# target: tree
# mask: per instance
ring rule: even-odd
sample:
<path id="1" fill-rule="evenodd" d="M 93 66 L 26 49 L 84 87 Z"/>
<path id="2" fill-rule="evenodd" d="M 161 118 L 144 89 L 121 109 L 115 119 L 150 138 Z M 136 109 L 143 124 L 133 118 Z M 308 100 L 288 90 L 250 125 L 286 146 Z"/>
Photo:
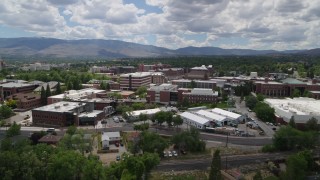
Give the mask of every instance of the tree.
<path id="1" fill-rule="evenodd" d="M 259 101 L 254 109 L 255 112 L 258 118 L 266 122 L 274 122 L 275 117 L 274 113 L 275 115 L 275 110 L 268 105 L 264 103 L 260 102 Z"/>
<path id="2" fill-rule="evenodd" d="M 21 131 L 20 133 L 21 125 L 16 124 L 16 122 L 14 122 L 11 127 L 7 130 L 6 135 L 8 137 L 12 137 L 18 135 L 20 135 Z"/>
<path id="3" fill-rule="evenodd" d="M 319 131 L 319 127 L 318 120 L 315 118 L 313 117 L 307 121 L 305 125 L 305 130 L 310 131 L 317 131 L 315 132 Z"/>
<path id="4" fill-rule="evenodd" d="M 77 131 L 77 127 L 73 125 L 71 126 L 69 126 L 66 132 L 66 133 L 70 135 L 74 135 Z"/>
<path id="5" fill-rule="evenodd" d="M 10 117 L 14 114 L 11 108 L 5 105 L 2 105 L 0 108 L 0 117 L 5 119 Z"/>
<path id="6" fill-rule="evenodd" d="M 147 87 L 144 86 L 140 86 L 136 91 L 136 93 L 140 98 L 144 98 L 146 93 L 147 93 Z"/>
<path id="7" fill-rule="evenodd" d="M 59 81 L 56 87 L 56 92 L 54 93 L 58 94 L 61 94 L 62 92 L 60 83 Z"/>
<path id="8" fill-rule="evenodd" d="M 264 95 L 261 94 L 257 94 L 257 100 L 259 101 L 263 101 L 265 99 Z"/>
<path id="9" fill-rule="evenodd" d="M 187 150 L 193 152 L 201 152 L 205 150 L 205 146 L 206 146 L 205 142 L 200 139 L 200 134 L 198 130 L 194 128 L 190 128 L 192 129 L 178 133 L 171 137 L 171 142 L 180 150 L 182 149 Z"/>
<path id="10" fill-rule="evenodd" d="M 214 153 L 212 161 L 211 166 L 209 177 L 209 180 L 221 180 L 222 178 L 221 173 L 220 169 L 221 171 L 221 161 L 220 150 L 216 150 Z"/>
<path id="11" fill-rule="evenodd" d="M 176 127 L 183 124 L 183 120 L 180 115 L 177 115 L 173 117 L 172 121 L 175 127 L 176 125 Z"/>
<path id="12" fill-rule="evenodd" d="M 292 93 L 292 98 L 295 97 L 300 97 L 301 96 L 301 92 L 297 89 L 295 88 Z"/>
<path id="13" fill-rule="evenodd" d="M 306 171 L 308 167 L 308 163 L 304 158 L 304 157 L 298 154 L 294 154 L 294 155 L 289 156 L 286 162 L 287 166 L 285 174 L 285 179 L 289 179 L 304 180 L 306 175 Z"/>
<path id="14" fill-rule="evenodd" d="M 42 105 L 46 105 L 47 103 L 46 92 L 43 86 L 42 85 L 41 92 L 41 99 Z"/>
<path id="15" fill-rule="evenodd" d="M 160 112 L 155 113 L 154 117 L 153 117 L 158 123 L 160 125 L 165 122 L 170 123 L 172 122 L 172 116 L 173 116 L 171 112 L 160 111 Z"/>
<path id="16" fill-rule="evenodd" d="M 100 85 L 100 89 L 105 90 L 106 90 L 106 83 L 103 81 L 101 81 Z"/>
<path id="17" fill-rule="evenodd" d="M 142 112 L 139 116 L 139 121 L 143 121 L 145 125 L 145 121 L 149 118 L 148 117 L 146 114 L 142 114 Z"/>
<path id="18" fill-rule="evenodd" d="M 246 106 L 250 109 L 254 109 L 258 102 L 257 98 L 253 96 L 247 96 L 245 99 Z"/>
<path id="19" fill-rule="evenodd" d="M 13 109 L 15 109 L 17 106 L 17 101 L 12 99 L 8 99 L 10 100 L 6 101 L 5 105 Z"/>
<path id="20" fill-rule="evenodd" d="M 51 96 L 51 92 L 50 88 L 49 83 L 47 83 L 46 92 L 46 98 Z"/>
<path id="21" fill-rule="evenodd" d="M 147 131 L 142 131 L 144 132 L 140 133 L 139 139 L 137 143 L 138 144 L 138 148 L 143 151 L 143 153 L 147 152 L 152 153 L 156 152 L 160 155 L 163 151 L 168 145 L 167 141 L 164 139 L 159 135 L 155 133 Z"/>
<path id="22" fill-rule="evenodd" d="M 107 83 L 106 84 L 105 90 L 110 91 L 110 85 L 111 84 Z"/>
<path id="23" fill-rule="evenodd" d="M 145 178 L 143 179 L 148 179 L 148 176 L 152 169 L 157 166 L 160 162 L 160 159 L 158 154 L 154 153 L 144 153 L 144 154 L 141 158 L 142 161 L 145 167 L 145 172 L 144 170 Z"/>
<path id="24" fill-rule="evenodd" d="M 191 79 L 190 86 L 189 88 L 193 88 L 191 89 L 196 88 L 196 83 L 193 79 L 192 81 Z"/>
<path id="25" fill-rule="evenodd" d="M 189 107 L 190 105 L 189 100 L 187 98 L 183 98 L 182 103 L 181 102 L 182 107 Z"/>
<path id="26" fill-rule="evenodd" d="M 290 119 L 289 124 L 289 126 L 293 127 L 291 128 L 296 128 L 296 124 L 294 118 L 294 117 L 293 115 Z"/>

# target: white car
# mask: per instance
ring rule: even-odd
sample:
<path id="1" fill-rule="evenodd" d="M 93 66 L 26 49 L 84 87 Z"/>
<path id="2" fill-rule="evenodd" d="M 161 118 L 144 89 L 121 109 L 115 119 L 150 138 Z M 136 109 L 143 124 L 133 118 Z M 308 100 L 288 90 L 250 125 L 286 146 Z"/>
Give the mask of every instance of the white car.
<path id="1" fill-rule="evenodd" d="M 168 157 L 172 157 L 173 156 L 171 152 L 169 150 L 168 152 Z"/>
<path id="2" fill-rule="evenodd" d="M 163 153 L 164 157 L 168 157 L 167 153 L 164 151 Z"/>
<path id="3" fill-rule="evenodd" d="M 177 157 L 178 155 L 176 151 L 172 151 L 173 156 Z"/>

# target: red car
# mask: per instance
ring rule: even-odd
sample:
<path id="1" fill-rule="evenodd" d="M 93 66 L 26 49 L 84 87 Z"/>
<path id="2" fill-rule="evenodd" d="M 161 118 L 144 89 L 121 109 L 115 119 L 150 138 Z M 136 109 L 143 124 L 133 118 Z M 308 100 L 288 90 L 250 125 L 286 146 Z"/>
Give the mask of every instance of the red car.
<path id="1" fill-rule="evenodd" d="M 119 142 L 116 142 L 115 145 L 117 147 L 119 147 Z"/>

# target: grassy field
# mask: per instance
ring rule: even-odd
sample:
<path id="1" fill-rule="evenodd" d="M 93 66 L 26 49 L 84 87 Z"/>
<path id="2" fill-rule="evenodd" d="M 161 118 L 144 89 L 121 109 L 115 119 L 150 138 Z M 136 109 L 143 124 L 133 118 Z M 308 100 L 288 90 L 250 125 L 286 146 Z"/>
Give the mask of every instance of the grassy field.
<path id="1" fill-rule="evenodd" d="M 205 171 L 180 171 L 178 172 L 164 172 L 166 173 L 160 172 L 156 172 L 152 173 L 150 179 L 153 180 L 190 180 L 207 180 L 208 178 L 208 173 Z"/>

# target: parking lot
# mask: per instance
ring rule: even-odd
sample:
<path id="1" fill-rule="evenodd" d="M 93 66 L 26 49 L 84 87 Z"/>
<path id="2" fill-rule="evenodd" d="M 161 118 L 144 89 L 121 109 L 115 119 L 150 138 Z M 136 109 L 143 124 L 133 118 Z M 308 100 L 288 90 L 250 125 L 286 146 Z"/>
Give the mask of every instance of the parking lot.
<path id="1" fill-rule="evenodd" d="M 126 124 L 127 124 L 125 119 L 124 119 L 120 116 L 111 116 L 113 117 L 106 118 L 100 121 L 98 121 L 96 128 L 102 128 L 117 127 L 121 127 Z"/>

